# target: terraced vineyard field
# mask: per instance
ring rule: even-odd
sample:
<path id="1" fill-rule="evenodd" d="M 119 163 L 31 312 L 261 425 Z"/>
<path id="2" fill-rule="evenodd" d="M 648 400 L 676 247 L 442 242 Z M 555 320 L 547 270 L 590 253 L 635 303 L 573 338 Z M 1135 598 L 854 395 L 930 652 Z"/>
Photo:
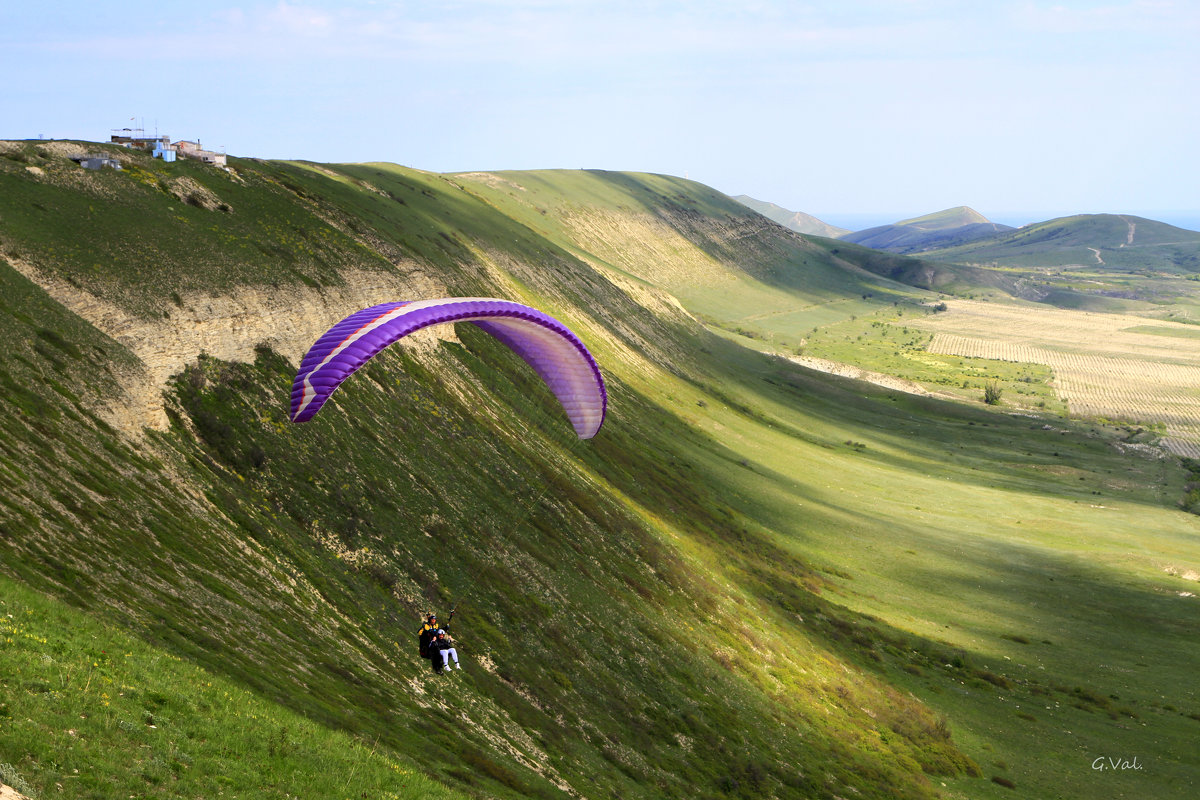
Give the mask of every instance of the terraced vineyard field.
<path id="1" fill-rule="evenodd" d="M 1048 365 L 1054 372 L 1054 387 L 1074 415 L 1165 426 L 1164 444 L 1176 454 L 1200 458 L 1200 352 L 1196 327 L 1172 322 L 1148 322 L 1145 318 L 1038 307 L 1005 306 L 968 301 L 951 301 L 947 312 L 909 323 L 935 333 L 927 349 L 933 353 Z"/>

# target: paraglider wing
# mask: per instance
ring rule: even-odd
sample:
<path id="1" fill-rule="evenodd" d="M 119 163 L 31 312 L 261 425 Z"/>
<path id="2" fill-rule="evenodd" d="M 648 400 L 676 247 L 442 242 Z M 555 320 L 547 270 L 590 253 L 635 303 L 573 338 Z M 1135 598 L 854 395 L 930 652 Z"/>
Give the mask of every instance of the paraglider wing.
<path id="1" fill-rule="evenodd" d="M 487 298 L 449 298 L 434 300 L 384 303 L 358 311 L 335 325 L 317 340 L 302 361 L 292 388 L 291 421 L 301 423 L 312 418 L 341 383 L 385 347 L 415 331 L 431 325 L 458 322 L 472 322 L 520 355 L 537 373 L 559 400 L 580 439 L 595 436 L 604 421 L 607 397 L 603 379 L 596 362 L 577 336 L 556 319 L 534 308 L 509 301 Z"/>

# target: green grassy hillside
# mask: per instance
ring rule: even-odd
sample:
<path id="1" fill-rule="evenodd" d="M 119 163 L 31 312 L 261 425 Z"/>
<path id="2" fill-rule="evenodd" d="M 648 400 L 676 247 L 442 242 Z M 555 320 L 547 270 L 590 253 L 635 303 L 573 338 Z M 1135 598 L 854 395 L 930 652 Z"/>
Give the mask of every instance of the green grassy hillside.
<path id="1" fill-rule="evenodd" d="M 1082 266 L 1092 269 L 1122 272 L 1147 270 L 1177 274 L 1200 273 L 1200 233 L 1131 215 L 1100 214 L 1065 217 L 1027 226 L 983 241 L 943 249 L 923 254 L 927 258 L 944 261 L 1017 267 L 1049 267 Z"/>
<path id="2" fill-rule="evenodd" d="M 812 329 L 927 296 L 927 290 L 1003 295 L 1004 283 L 994 272 L 903 257 L 820 237 L 801 236 L 768 223 L 729 198 L 697 183 L 667 176 L 603 172 L 541 171 L 467 174 L 454 176 L 467 190 L 589 263 L 667 292 L 699 318 L 711 324 L 764 339 L 777 348 L 794 349 Z"/>
<path id="3" fill-rule="evenodd" d="M 0 152 L 0 551 L 5 627 L 0 633 L 0 778 L 44 797 L 247 795 L 398 796 L 503 797 L 1008 797 L 1012 786 L 1031 796 L 1190 796 L 1199 704 L 1187 688 L 1198 645 L 1193 574 L 1200 570 L 1199 519 L 1174 507 L 1189 476 L 1174 463 L 1126 454 L 1108 433 L 907 396 L 810 372 L 707 332 L 692 314 L 735 327 L 766 312 L 787 336 L 922 295 L 873 273 L 833 243 L 786 234 L 704 186 L 663 176 L 574 172 L 435 175 L 388 165 L 320 165 L 231 159 L 232 173 L 127 154 L 122 172 L 85 173 L 48 146 L 21 142 Z M 606 371 L 611 413 L 598 438 L 579 443 L 540 383 L 510 352 L 468 325 L 450 339 L 392 348 L 350 380 L 313 422 L 294 427 L 285 416 L 299 333 L 333 323 L 360 299 L 423 288 L 454 295 L 500 295 L 537 304 L 579 331 Z M 453 627 L 466 670 L 435 677 L 414 653 L 418 615 L 458 605 Z M 140 434 L 124 432 L 131 381 L 155 375 L 152 363 L 183 364 L 159 389 L 163 424 Z M 1096 772 L 1100 756 L 1137 757 L 1145 770 Z"/>

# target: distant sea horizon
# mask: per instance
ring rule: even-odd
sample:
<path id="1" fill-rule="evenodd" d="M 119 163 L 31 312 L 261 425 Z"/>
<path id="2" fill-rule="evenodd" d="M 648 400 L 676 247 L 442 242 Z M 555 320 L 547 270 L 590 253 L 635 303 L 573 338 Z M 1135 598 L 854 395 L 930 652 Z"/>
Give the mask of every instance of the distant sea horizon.
<path id="1" fill-rule="evenodd" d="M 1200 232 L 1200 210 L 1186 211 L 1135 211 L 1118 212 L 1096 212 L 1088 211 L 1066 212 L 980 212 L 992 222 L 1016 227 L 1076 214 L 1091 213 L 1125 213 L 1161 222 L 1188 230 Z M 855 212 L 837 213 L 831 212 L 827 214 L 813 214 L 820 220 L 830 225 L 855 231 L 891 224 L 902 220 L 914 218 L 930 212 L 877 212 L 869 213 Z"/>

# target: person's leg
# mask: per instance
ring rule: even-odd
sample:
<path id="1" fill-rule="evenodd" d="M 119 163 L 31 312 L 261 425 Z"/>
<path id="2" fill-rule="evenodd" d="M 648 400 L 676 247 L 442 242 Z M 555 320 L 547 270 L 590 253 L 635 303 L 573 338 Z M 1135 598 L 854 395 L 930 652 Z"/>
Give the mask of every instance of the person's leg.
<path id="1" fill-rule="evenodd" d="M 453 659 L 455 665 L 459 665 L 461 669 L 458 658 L 456 648 L 450 648 L 447 652 Z"/>

